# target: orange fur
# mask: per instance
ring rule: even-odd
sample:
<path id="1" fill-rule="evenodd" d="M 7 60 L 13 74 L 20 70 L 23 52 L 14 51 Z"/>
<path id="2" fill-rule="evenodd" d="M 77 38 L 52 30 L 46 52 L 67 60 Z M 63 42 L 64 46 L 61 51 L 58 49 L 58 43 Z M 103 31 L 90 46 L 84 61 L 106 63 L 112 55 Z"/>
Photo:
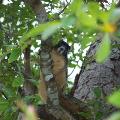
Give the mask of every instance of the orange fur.
<path id="1" fill-rule="evenodd" d="M 52 50 L 51 55 L 53 62 L 53 69 L 52 70 L 55 78 L 56 84 L 57 82 L 57 87 L 60 93 L 60 90 L 62 93 L 62 91 L 66 85 L 66 72 L 65 65 L 65 61 L 64 57 L 57 52 L 58 51 Z M 45 82 L 43 76 L 41 72 L 40 75 L 41 73 L 40 78 L 39 92 L 41 97 L 41 98 L 44 104 L 45 103 L 47 102 L 47 94 Z"/>

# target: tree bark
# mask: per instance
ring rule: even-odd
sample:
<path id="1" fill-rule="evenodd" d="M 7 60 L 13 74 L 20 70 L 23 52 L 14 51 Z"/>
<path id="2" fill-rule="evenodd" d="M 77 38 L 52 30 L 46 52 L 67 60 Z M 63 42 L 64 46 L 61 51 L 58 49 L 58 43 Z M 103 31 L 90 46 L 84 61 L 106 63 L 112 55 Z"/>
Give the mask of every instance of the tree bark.
<path id="1" fill-rule="evenodd" d="M 30 95 L 36 94 L 35 93 L 35 87 L 29 79 L 31 78 L 31 72 L 30 59 L 30 50 L 31 46 L 28 46 L 24 51 L 24 70 L 25 68 L 24 73 L 24 83 L 23 87 L 24 93 L 25 96 Z"/>
<path id="2" fill-rule="evenodd" d="M 91 45 L 89 50 L 88 51 L 86 55 L 85 61 L 88 61 L 84 63 L 83 64 L 83 65 L 78 82 L 77 87 L 74 93 L 74 97 L 78 99 L 83 101 L 87 101 L 90 100 L 95 99 L 96 95 L 95 94 L 95 90 L 96 88 L 100 90 L 101 92 L 101 96 L 97 99 L 104 101 L 100 104 L 104 107 L 102 107 L 103 117 L 104 118 L 110 114 L 110 113 L 114 111 L 113 107 L 107 104 L 105 100 L 105 97 L 109 95 L 120 86 L 120 51 L 120 47 L 116 47 L 111 49 L 111 54 L 107 60 L 102 64 L 97 63 L 94 56 L 95 56 L 96 51 L 101 41 L 102 37 L 99 37 L 96 42 Z M 111 38 L 112 44 L 114 46 L 120 44 L 120 42 L 115 40 L 114 38 Z"/>

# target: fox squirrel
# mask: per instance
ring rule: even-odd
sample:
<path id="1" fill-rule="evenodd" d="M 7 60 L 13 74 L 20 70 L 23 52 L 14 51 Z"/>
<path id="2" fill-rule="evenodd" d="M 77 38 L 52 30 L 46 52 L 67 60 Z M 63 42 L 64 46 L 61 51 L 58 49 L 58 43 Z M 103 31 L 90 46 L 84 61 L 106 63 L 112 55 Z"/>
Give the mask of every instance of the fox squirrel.
<path id="1" fill-rule="evenodd" d="M 67 56 L 69 49 L 70 51 L 70 47 L 65 41 L 61 40 L 63 41 L 59 41 L 57 45 L 54 46 L 50 54 L 51 54 L 53 68 L 52 69 L 53 73 L 56 83 L 59 93 L 62 93 L 67 83 Z M 42 74 L 40 71 L 40 78 L 39 93 L 43 103 L 46 103 L 47 101 L 47 94 L 46 85 Z"/>

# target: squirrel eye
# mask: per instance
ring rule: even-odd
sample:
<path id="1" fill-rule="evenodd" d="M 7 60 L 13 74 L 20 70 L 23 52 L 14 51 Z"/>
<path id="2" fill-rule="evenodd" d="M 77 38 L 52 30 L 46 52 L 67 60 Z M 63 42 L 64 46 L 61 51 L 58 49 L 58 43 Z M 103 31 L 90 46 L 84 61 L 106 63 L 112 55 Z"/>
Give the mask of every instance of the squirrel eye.
<path id="1" fill-rule="evenodd" d="M 61 54 L 63 54 L 65 50 L 65 48 L 66 47 L 62 46 L 58 48 L 58 52 Z"/>

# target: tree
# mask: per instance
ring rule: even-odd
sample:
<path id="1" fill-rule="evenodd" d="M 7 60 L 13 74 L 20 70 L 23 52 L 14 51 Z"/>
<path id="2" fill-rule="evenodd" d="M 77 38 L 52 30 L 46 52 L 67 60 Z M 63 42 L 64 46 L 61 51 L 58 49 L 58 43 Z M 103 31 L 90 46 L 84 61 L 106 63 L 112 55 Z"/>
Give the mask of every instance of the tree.
<path id="1" fill-rule="evenodd" d="M 26 0 L 22 1 L 12 1 L 5 5 L 4 1 L 1 2 L 0 5 L 1 12 L 0 27 L 2 31 L 0 35 L 1 39 L 1 48 L 0 50 L 1 56 L 0 79 L 1 77 L 0 90 L 0 114 L 2 120 L 13 119 L 17 119 L 19 113 L 19 108 L 25 112 L 26 117 L 32 120 L 37 119 L 34 117 L 30 117 L 31 111 L 24 103 L 17 100 L 22 98 L 27 104 L 33 104 L 37 107 L 40 102 L 40 99 L 36 88 L 38 84 L 39 74 L 39 59 L 37 54 L 34 50 L 41 47 L 40 55 L 42 54 L 43 59 L 41 64 L 44 66 L 46 55 L 50 56 L 51 47 L 55 44 L 61 39 L 67 39 L 67 42 L 72 44 L 73 49 L 70 53 L 69 60 L 69 67 L 74 68 L 80 65 L 77 65 L 78 61 L 76 59 L 83 61 L 80 73 L 76 77 L 72 90 L 68 87 L 67 92 L 70 93 L 66 96 L 62 95 L 56 97 L 57 101 L 57 105 L 55 105 L 54 99 L 47 102 L 47 106 L 40 106 L 38 110 L 40 117 L 44 118 L 46 114 L 46 119 L 59 119 L 63 120 L 76 119 L 82 119 L 82 117 L 85 119 L 102 119 L 108 116 L 112 112 L 114 111 L 114 108 L 105 102 L 105 96 L 110 95 L 113 89 L 119 88 L 119 84 L 120 79 L 119 74 L 119 37 L 119 16 L 120 10 L 116 8 L 115 4 L 111 4 L 109 8 L 104 6 L 107 1 L 99 1 L 95 2 L 83 1 L 63 1 L 63 2 L 56 0 L 51 1 L 49 0 L 44 1 L 34 0 Z M 47 94 L 50 99 L 52 94 L 57 92 L 53 76 L 52 81 L 42 68 L 41 65 L 42 74 L 48 78 L 47 86 L 51 91 Z M 84 50 L 89 47 L 90 47 L 85 57 L 83 56 Z M 79 47 L 78 53 L 74 51 L 76 43 Z M 46 71 L 51 67 L 51 63 L 50 65 L 45 67 Z M 52 69 L 50 69 L 49 70 L 52 76 Z M 46 59 L 52 59 L 50 57 Z M 102 4 L 97 4 L 100 2 Z M 102 5 L 102 8 L 99 6 Z M 119 1 L 118 4 L 119 7 Z"/>

